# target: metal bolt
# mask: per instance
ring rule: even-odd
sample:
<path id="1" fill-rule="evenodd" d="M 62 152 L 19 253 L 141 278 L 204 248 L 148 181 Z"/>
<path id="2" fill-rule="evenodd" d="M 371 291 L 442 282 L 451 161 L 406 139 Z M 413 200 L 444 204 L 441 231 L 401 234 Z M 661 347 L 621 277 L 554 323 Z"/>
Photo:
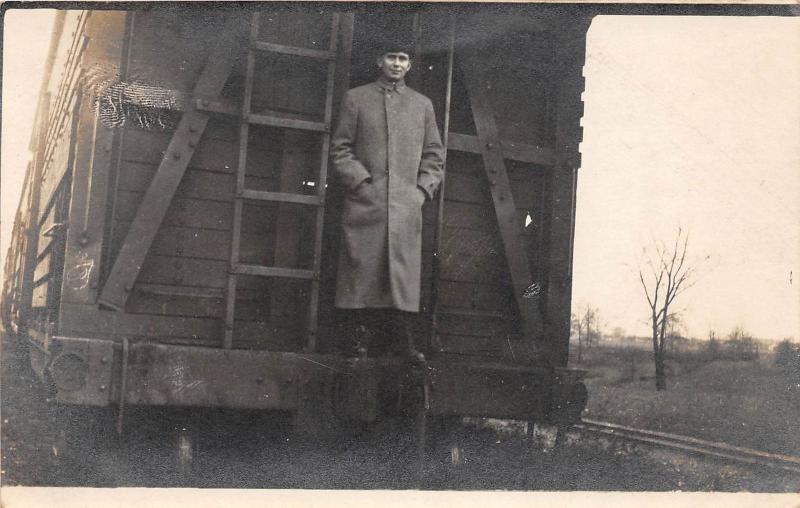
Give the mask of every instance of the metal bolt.
<path id="1" fill-rule="evenodd" d="M 492 149 L 494 146 L 494 144 L 490 142 L 487 142 L 486 145 L 487 148 Z"/>
<path id="2" fill-rule="evenodd" d="M 263 383 L 264 379 L 264 378 L 260 376 L 256 378 L 256 383 L 260 384 Z"/>
<path id="3" fill-rule="evenodd" d="M 189 132 L 193 133 L 197 132 L 198 129 L 197 128 L 195 125 L 190 125 L 188 129 L 189 131 Z"/>
<path id="4" fill-rule="evenodd" d="M 101 358 L 101 363 L 106 364 L 108 363 L 108 358 L 104 356 L 104 357 Z"/>
<path id="5" fill-rule="evenodd" d="M 100 391 L 105 391 L 106 389 L 106 385 L 100 385 L 99 390 Z"/>

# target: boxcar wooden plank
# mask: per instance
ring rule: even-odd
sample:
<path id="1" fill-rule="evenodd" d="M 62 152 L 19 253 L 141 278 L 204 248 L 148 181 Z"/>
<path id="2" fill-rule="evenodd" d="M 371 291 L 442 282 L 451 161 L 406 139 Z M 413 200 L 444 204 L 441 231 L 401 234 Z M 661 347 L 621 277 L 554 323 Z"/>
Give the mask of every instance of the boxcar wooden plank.
<path id="1" fill-rule="evenodd" d="M 233 30 L 230 26 L 225 26 L 224 13 L 205 14 L 198 10 L 193 11 L 179 8 L 173 10 L 137 11 L 134 27 L 134 34 L 131 52 L 130 75 L 146 83 L 173 89 L 189 90 L 197 81 L 209 56 L 214 49 L 215 39 L 209 35 Z M 235 54 L 229 53 L 224 56 L 230 60 L 235 59 Z"/>
<path id="2" fill-rule="evenodd" d="M 331 13 L 324 10 L 317 10 L 313 11 L 268 11 L 263 13 L 259 20 L 258 41 L 270 42 L 311 49 L 327 49 L 327 43 L 330 39 L 331 19 Z"/>
<path id="3" fill-rule="evenodd" d="M 295 267 L 301 238 L 299 208 L 291 206 L 287 203 L 279 203 L 276 221 L 276 238 L 274 244 L 274 266 Z M 295 131 L 286 131 L 283 138 L 284 148 L 279 184 L 279 192 L 296 193 L 301 185 L 303 177 L 303 169 L 308 163 L 306 156 L 307 152 L 302 151 L 302 134 Z M 271 308 L 278 312 L 284 312 L 288 308 L 296 308 L 299 302 L 295 301 L 296 293 L 284 294 L 277 291 L 272 294 Z"/>
<path id="4" fill-rule="evenodd" d="M 443 227 L 449 227 L 468 228 L 483 231 L 494 231 L 496 222 L 492 212 L 480 204 L 469 203 L 449 202 L 446 207 L 443 219 Z M 423 209 L 423 223 L 427 226 L 431 226 L 435 225 L 435 209 Z"/>
<path id="5" fill-rule="evenodd" d="M 496 235 L 487 232 L 464 229 L 443 228 L 441 248 L 440 274 L 443 279 L 451 280 L 478 281 L 490 281 L 501 283 L 509 281 L 508 276 L 508 270 L 502 251 L 502 243 Z"/>
<path id="6" fill-rule="evenodd" d="M 193 228 L 212 229 L 226 231 L 230 231 L 231 217 L 232 213 L 230 203 L 225 201 L 177 198 L 172 202 L 164 219 L 163 224 L 167 226 L 180 226 Z M 247 203 L 243 210 L 243 231 L 247 233 L 267 233 L 272 230 L 270 217 L 274 217 L 276 207 L 274 203 Z M 140 204 L 143 193 L 121 191 L 118 195 L 117 217 L 120 222 L 130 222 L 134 215 L 136 209 Z"/>
<path id="7" fill-rule="evenodd" d="M 504 159 L 506 159 L 536 164 L 551 165 L 555 163 L 555 157 L 552 149 L 529 144 L 525 142 L 502 139 L 500 144 Z M 448 139 L 448 150 L 466 152 L 476 154 L 480 154 L 480 145 L 477 136 L 451 132 Z M 505 130 L 522 131 L 528 133 L 524 129 L 524 125 L 513 125 Z M 498 124 L 505 126 L 505 122 L 498 118 Z"/>
<path id="8" fill-rule="evenodd" d="M 506 313 L 516 313 L 513 307 L 513 296 L 509 287 L 495 284 L 445 280 L 441 279 L 439 285 L 439 291 L 440 305 L 447 308 L 472 310 L 495 311 Z M 422 282 L 422 299 L 428 302 L 430 289 L 430 278 L 425 278 Z"/>
<path id="9" fill-rule="evenodd" d="M 228 263 L 224 261 L 208 260 L 156 255 L 147 255 L 136 282 L 155 284 L 166 284 L 221 288 L 225 287 Z"/>
<path id="10" fill-rule="evenodd" d="M 102 290 L 99 301 L 112 307 L 122 309 L 152 241 L 185 172 L 189 161 L 209 119 L 207 115 L 195 110 L 187 110 L 183 114 L 165 156 L 148 189 L 141 205 Z M 237 35 L 242 21 L 237 15 L 229 14 L 219 38 L 194 88 L 194 95 L 205 97 L 215 97 L 220 94 L 229 76 L 232 66 L 231 52 L 236 46 Z"/>
<path id="11" fill-rule="evenodd" d="M 137 279 L 137 283 L 203 287 L 212 288 L 225 288 L 229 262 L 224 261 L 172 256 L 148 255 Z M 259 287 L 267 282 L 262 278 L 256 277 L 240 277 L 239 285 L 242 289 Z"/>
<path id="12" fill-rule="evenodd" d="M 126 305 L 126 311 L 133 313 L 176 316 L 222 318 L 225 304 L 224 298 L 221 294 L 211 297 L 189 296 L 177 294 L 167 294 L 169 290 L 178 291 L 184 288 L 166 287 L 157 293 L 142 290 L 137 287 Z M 297 321 L 297 317 L 292 314 L 284 314 L 272 319 L 270 312 L 269 293 L 264 291 L 245 290 L 237 293 L 236 321 L 259 321 L 287 326 Z M 242 299 L 238 296 L 246 293 L 258 297 Z"/>
<path id="13" fill-rule="evenodd" d="M 234 349 L 245 349 L 279 351 L 299 351 L 301 347 L 301 335 L 296 327 L 260 321 L 236 321 L 234 328 L 233 343 Z"/>
<path id="14" fill-rule="evenodd" d="M 437 351 L 441 353 L 449 353 L 470 356 L 489 356 L 493 357 L 502 356 L 505 347 L 502 341 L 499 341 L 492 338 L 456 335 L 448 333 L 438 335 Z"/>
<path id="15" fill-rule="evenodd" d="M 325 85 L 327 74 L 327 62 L 318 60 L 304 59 L 285 55 L 271 54 L 262 54 L 257 57 L 254 78 L 259 85 L 253 89 L 251 109 L 252 113 L 260 113 L 269 110 L 298 113 L 308 120 L 321 120 L 324 114 L 325 98 Z M 282 76 L 277 80 L 272 76 Z M 296 90 L 304 90 L 301 94 Z"/>
<path id="16" fill-rule="evenodd" d="M 171 137 L 172 132 L 138 129 L 125 129 L 125 139 L 122 149 L 122 157 L 124 161 L 149 164 L 157 166 L 163 158 Z M 190 168 L 229 173 L 233 173 L 237 158 L 237 145 L 235 141 L 220 140 L 204 135 L 200 140 L 189 164 Z"/>
<path id="17" fill-rule="evenodd" d="M 66 303 L 62 303 L 62 318 L 60 332 L 65 335 L 120 339 L 124 337 L 151 338 L 161 341 L 173 337 L 195 338 L 201 340 L 220 341 L 221 329 L 220 321 L 216 319 L 190 318 L 141 314 L 132 314 L 103 310 L 99 310 L 94 306 Z"/>
<path id="18" fill-rule="evenodd" d="M 232 200 L 235 179 L 234 175 L 230 173 L 203 170 L 198 168 L 189 168 L 175 193 L 176 197 L 189 197 L 203 199 Z M 152 181 L 157 169 L 154 165 L 130 162 L 122 162 L 119 184 L 120 190 L 139 192 L 144 192 Z M 257 190 L 276 190 L 276 180 L 257 177 L 248 177 L 248 187 Z"/>
<path id="19" fill-rule="evenodd" d="M 207 229 L 165 225 L 159 229 L 150 251 L 153 254 L 168 256 L 182 256 L 202 259 L 229 260 L 230 251 L 230 232 L 218 229 Z M 274 239 L 273 235 L 260 233 L 246 233 L 242 234 L 241 256 L 242 262 L 253 263 L 267 260 L 271 254 Z M 124 237 L 130 222 L 121 222 L 111 243 L 117 245 Z"/>
<path id="20" fill-rule="evenodd" d="M 234 184 L 234 179 L 233 175 L 195 169 L 188 169 L 174 194 L 179 197 L 221 200 L 229 201 L 233 198 Z M 121 166 L 119 180 L 119 190 L 144 192 L 153 181 L 157 166 L 128 162 L 124 162 Z"/>
<path id="21" fill-rule="evenodd" d="M 475 312 L 475 317 L 466 315 L 467 310 L 463 313 L 450 313 L 447 308 L 440 309 L 439 321 L 441 325 L 440 330 L 444 333 L 452 335 L 469 336 L 491 338 L 498 340 L 505 340 L 506 335 L 514 335 L 518 334 L 518 324 L 512 322 L 510 318 L 502 315 L 492 315 L 488 313 Z"/>
<path id="22" fill-rule="evenodd" d="M 475 203 L 480 204 L 488 204 L 488 199 L 486 187 L 486 183 L 482 179 L 475 175 L 453 172 L 448 172 L 447 177 L 447 184 L 445 188 L 446 207 L 449 202 Z"/>

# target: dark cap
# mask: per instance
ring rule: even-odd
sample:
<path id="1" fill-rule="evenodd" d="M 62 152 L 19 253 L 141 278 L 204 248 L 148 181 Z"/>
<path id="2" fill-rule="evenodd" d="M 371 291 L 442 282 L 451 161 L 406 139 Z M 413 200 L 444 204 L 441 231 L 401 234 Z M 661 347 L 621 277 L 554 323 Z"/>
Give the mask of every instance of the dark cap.
<path id="1" fill-rule="evenodd" d="M 385 40 L 377 41 L 376 48 L 376 57 L 380 57 L 388 53 L 406 53 L 409 57 L 413 57 L 414 46 L 413 41 L 400 37 Z"/>

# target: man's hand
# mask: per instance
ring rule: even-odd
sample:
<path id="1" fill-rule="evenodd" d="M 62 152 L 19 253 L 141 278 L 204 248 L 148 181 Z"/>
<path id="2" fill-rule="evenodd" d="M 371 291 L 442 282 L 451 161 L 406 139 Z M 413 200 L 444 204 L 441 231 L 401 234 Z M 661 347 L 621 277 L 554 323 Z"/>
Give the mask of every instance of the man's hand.
<path id="1" fill-rule="evenodd" d="M 422 195 L 422 201 L 423 203 L 427 200 L 428 196 L 426 192 L 419 186 L 416 187 L 416 188 L 418 192 Z"/>

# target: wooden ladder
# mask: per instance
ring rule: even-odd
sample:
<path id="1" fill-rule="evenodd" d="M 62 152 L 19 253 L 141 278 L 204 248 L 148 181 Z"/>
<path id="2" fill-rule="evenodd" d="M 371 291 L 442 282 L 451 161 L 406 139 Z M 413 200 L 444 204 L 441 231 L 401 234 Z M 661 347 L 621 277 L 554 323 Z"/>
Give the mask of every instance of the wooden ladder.
<path id="1" fill-rule="evenodd" d="M 238 275 L 305 280 L 310 281 L 309 302 L 305 346 L 306 351 L 314 351 L 316 347 L 323 221 L 332 112 L 336 68 L 338 35 L 340 24 L 340 14 L 331 13 L 331 26 L 329 46 L 327 50 L 311 49 L 259 41 L 259 13 L 254 13 L 251 21 L 243 104 L 241 118 L 238 166 L 236 170 L 236 190 L 233 203 L 233 218 L 229 273 L 227 281 L 224 338 L 224 348 L 229 349 L 233 346 L 237 280 Z M 312 268 L 304 269 L 246 264 L 240 263 L 240 247 L 244 201 L 288 203 L 316 207 Z M 321 134 L 320 166 L 314 195 L 285 192 L 272 192 L 245 188 L 249 133 L 251 125 L 269 126 L 275 128 L 317 132 Z M 298 58 L 328 61 L 323 122 L 251 112 L 251 105 L 256 58 L 258 54 L 279 54 Z"/>

